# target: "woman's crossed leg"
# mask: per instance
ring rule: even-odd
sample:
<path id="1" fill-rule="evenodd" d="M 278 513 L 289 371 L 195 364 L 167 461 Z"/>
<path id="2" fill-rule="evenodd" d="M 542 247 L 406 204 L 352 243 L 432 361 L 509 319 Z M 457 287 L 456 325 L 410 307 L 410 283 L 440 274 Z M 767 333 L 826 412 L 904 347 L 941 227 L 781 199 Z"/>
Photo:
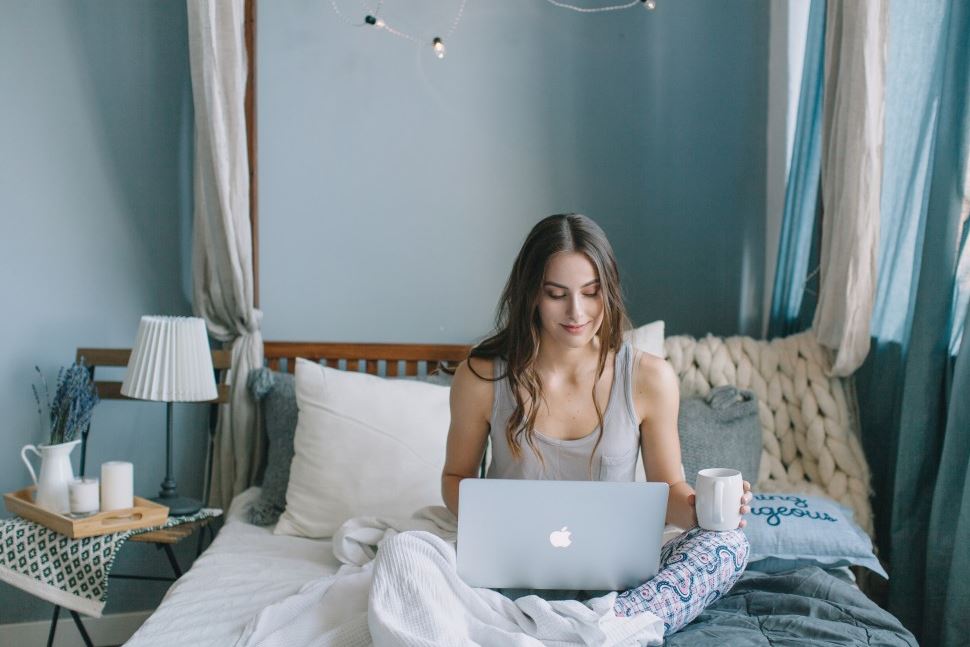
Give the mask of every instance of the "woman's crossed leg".
<path id="1" fill-rule="evenodd" d="M 639 586 L 622 593 L 615 599 L 614 610 L 618 616 L 629 616 L 649 610 L 664 621 L 664 635 L 669 635 L 686 625 L 711 604 L 731 589 L 746 568 L 749 552 L 748 540 L 741 529 L 722 532 L 707 531 L 696 527 L 685 532 L 664 546 L 661 553 L 660 569 L 656 576 Z"/>

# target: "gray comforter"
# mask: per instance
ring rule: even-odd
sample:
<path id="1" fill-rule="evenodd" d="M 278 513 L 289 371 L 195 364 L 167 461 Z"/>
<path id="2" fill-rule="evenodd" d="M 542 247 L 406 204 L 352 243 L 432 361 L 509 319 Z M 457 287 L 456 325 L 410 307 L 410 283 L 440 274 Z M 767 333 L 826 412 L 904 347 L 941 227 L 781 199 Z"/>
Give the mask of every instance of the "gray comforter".
<path id="1" fill-rule="evenodd" d="M 708 645 L 746 646 L 833 645 L 917 645 L 915 638 L 888 612 L 880 608 L 859 590 L 817 567 L 808 567 L 789 572 L 769 575 L 750 571 L 743 576 L 728 595 L 719 600 L 690 624 L 665 640 L 667 646 L 702 647 Z"/>

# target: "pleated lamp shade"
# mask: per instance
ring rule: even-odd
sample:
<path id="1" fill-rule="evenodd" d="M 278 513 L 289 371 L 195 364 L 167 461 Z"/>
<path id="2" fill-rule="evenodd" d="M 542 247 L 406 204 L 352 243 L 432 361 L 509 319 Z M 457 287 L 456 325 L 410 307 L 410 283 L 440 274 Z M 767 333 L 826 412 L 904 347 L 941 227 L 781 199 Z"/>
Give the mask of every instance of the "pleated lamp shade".
<path id="1" fill-rule="evenodd" d="M 140 322 L 136 342 L 128 362 L 126 374 L 121 389 L 121 394 L 134 399 L 170 402 L 208 401 L 217 398 L 217 390 L 204 319 L 193 317 L 143 316 Z"/>

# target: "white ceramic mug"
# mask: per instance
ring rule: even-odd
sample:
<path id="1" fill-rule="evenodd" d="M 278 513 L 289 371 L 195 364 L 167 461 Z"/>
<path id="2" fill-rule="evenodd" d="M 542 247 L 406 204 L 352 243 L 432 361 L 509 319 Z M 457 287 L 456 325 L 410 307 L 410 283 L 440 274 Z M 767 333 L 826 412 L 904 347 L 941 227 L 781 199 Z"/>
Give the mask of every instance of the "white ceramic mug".
<path id="1" fill-rule="evenodd" d="M 741 499 L 744 493 L 742 475 L 740 471 L 726 468 L 712 468 L 698 471 L 695 487 L 696 499 L 696 510 L 699 526 L 705 530 L 722 531 L 737 529 L 741 519 Z"/>

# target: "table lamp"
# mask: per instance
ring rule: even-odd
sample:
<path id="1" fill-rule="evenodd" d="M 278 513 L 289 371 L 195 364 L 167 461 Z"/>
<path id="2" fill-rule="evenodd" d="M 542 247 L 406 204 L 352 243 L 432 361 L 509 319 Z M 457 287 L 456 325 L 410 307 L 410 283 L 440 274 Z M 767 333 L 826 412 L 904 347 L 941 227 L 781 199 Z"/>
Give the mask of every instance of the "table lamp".
<path id="1" fill-rule="evenodd" d="M 201 509 L 201 502 L 178 495 L 172 472 L 173 434 L 173 403 L 209 401 L 216 399 L 217 391 L 210 349 L 204 319 L 193 317 L 143 316 L 140 321 L 136 342 L 130 356 L 121 390 L 122 395 L 136 399 L 166 402 L 167 437 L 166 454 L 166 474 L 158 497 L 151 499 L 168 507 L 171 515 L 191 514 Z"/>

